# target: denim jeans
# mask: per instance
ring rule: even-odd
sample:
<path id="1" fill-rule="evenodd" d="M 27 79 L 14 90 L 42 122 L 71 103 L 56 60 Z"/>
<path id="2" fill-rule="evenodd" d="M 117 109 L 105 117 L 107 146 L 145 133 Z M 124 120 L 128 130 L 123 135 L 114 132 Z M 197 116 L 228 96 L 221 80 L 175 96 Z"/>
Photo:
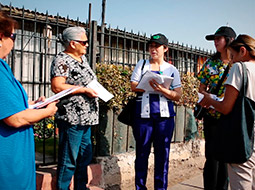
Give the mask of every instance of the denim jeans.
<path id="1" fill-rule="evenodd" d="M 87 190 L 86 185 L 88 181 L 87 170 L 88 165 L 92 159 L 91 129 L 90 126 L 72 125 L 66 122 L 62 121 L 57 121 L 58 126 L 59 130 L 59 143 L 58 158 L 57 181 L 57 188 L 60 190 L 69 190 L 69 185 L 73 175 L 74 175 L 74 190 Z"/>

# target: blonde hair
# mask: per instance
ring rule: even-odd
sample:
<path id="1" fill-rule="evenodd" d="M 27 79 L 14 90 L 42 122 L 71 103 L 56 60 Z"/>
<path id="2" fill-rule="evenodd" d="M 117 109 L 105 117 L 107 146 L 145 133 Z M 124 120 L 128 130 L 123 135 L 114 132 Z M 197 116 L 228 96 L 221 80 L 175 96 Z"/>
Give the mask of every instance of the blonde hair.
<path id="1" fill-rule="evenodd" d="M 246 48 L 249 53 L 251 57 L 255 59 L 255 39 L 248 35 L 242 34 L 238 36 L 235 40 L 230 43 L 229 47 L 236 51 L 237 52 L 241 51 L 240 50 L 240 46 L 241 48 L 242 46 Z"/>

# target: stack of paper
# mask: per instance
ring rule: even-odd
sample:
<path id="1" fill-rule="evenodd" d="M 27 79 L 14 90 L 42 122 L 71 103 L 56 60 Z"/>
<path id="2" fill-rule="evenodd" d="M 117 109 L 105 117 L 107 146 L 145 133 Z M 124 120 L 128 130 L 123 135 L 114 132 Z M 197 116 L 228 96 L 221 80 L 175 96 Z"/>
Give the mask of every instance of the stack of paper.
<path id="1" fill-rule="evenodd" d="M 162 84 L 165 88 L 169 89 L 173 79 L 174 78 L 166 75 L 160 75 L 155 73 L 151 71 L 146 71 L 142 77 L 136 88 L 145 90 L 147 92 L 153 92 L 154 90 L 149 83 L 153 78 L 157 83 Z"/>
<path id="2" fill-rule="evenodd" d="M 39 102 L 33 105 L 29 105 L 29 108 L 32 109 L 38 109 L 44 107 L 50 103 L 55 101 L 65 96 L 70 94 L 75 91 L 83 87 L 73 87 L 68 89 L 67 89 L 60 92 L 56 94 L 49 98 L 48 98 L 43 102 Z M 92 80 L 87 86 L 88 88 L 92 88 L 95 92 L 97 92 L 99 98 L 106 102 L 110 100 L 110 99 L 114 97 L 111 93 L 104 88 L 97 80 Z"/>
<path id="3" fill-rule="evenodd" d="M 75 91 L 81 88 L 82 87 L 73 87 L 68 89 L 67 89 L 60 92 L 54 95 L 49 98 L 48 97 L 45 101 L 36 103 L 37 104 L 29 105 L 30 110 L 31 109 L 38 109 L 44 107 L 49 104 L 57 100 L 58 100 L 63 97 L 69 94 L 70 94 Z"/>

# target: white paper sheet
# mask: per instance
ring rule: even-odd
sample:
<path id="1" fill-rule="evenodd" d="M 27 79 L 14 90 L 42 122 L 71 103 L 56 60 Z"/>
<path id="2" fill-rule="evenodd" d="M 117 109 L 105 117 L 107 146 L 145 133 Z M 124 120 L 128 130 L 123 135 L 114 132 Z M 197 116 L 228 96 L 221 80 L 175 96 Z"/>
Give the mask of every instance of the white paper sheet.
<path id="1" fill-rule="evenodd" d="M 198 96 L 199 98 L 197 102 L 198 103 L 200 103 L 203 98 L 204 98 L 204 94 L 198 92 Z"/>
<path id="2" fill-rule="evenodd" d="M 216 94 L 210 94 L 210 97 L 215 100 L 218 101 L 223 101 L 224 98 L 220 98 L 215 95 Z M 197 102 L 198 103 L 200 103 L 203 98 L 204 98 L 204 94 L 198 92 L 198 96 L 199 98 Z M 210 108 L 213 108 L 214 110 L 214 108 L 211 104 Z"/>
<path id="3" fill-rule="evenodd" d="M 104 101 L 106 102 L 110 100 L 110 99 L 114 97 L 111 93 L 104 88 L 97 80 L 94 80 L 90 82 L 87 86 L 87 87 L 92 89 L 96 92 L 97 92 L 99 98 L 100 98 Z"/>
<path id="4" fill-rule="evenodd" d="M 220 98 L 218 97 L 214 94 L 210 94 L 210 97 L 215 100 L 218 101 L 223 101 L 224 98 Z M 197 102 L 198 103 L 200 103 L 203 98 L 204 98 L 204 94 L 198 92 L 198 96 L 199 98 Z"/>
<path id="5" fill-rule="evenodd" d="M 153 92 L 154 90 L 149 83 L 149 81 L 151 81 L 153 79 L 160 84 L 162 84 L 168 89 L 169 89 L 173 79 L 173 77 L 171 77 L 164 75 L 160 75 L 150 71 L 146 71 L 142 77 L 136 88 L 142 89 L 146 91 L 147 92 Z"/>
<path id="6" fill-rule="evenodd" d="M 60 92 L 48 98 L 43 102 L 39 102 L 35 104 L 31 105 L 29 105 L 29 109 L 38 109 L 43 107 L 47 105 L 52 102 L 53 102 L 65 96 L 70 94 L 75 91 L 81 88 L 82 87 L 74 87 L 67 89 Z"/>

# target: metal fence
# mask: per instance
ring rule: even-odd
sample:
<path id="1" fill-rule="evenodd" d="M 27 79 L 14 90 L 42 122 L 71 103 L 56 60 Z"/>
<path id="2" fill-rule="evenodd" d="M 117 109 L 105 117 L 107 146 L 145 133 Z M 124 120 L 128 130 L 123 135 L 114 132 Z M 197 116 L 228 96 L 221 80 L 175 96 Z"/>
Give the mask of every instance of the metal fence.
<path id="1" fill-rule="evenodd" d="M 33 11 L 6 6 L 1 4 L 1 10 L 12 16 L 19 24 L 19 28 L 16 30 L 17 36 L 13 50 L 7 58 L 7 62 L 11 67 L 15 76 L 22 84 L 28 95 L 29 99 L 35 99 L 43 95 L 47 97 L 54 95 L 50 89 L 50 67 L 53 57 L 63 49 L 58 41 L 58 34 L 62 32 L 66 27 L 73 26 L 80 26 L 86 29 L 90 42 L 90 44 L 87 56 L 92 68 L 95 69 L 96 63 L 115 64 L 134 66 L 141 59 L 149 58 L 148 48 L 147 43 L 149 39 L 146 35 L 137 34 L 109 27 L 105 27 L 104 33 L 94 20 L 90 23 L 85 23 L 78 20 L 75 21 L 64 17 L 48 15 L 48 13 L 44 14 Z M 94 156 L 101 156 L 110 155 L 118 153 L 130 151 L 134 149 L 134 142 L 130 127 L 124 126 L 116 120 L 116 115 L 112 112 L 101 113 L 100 123 L 101 124 L 93 129 L 92 141 L 94 142 Z M 211 53 L 199 49 L 173 43 L 169 43 L 169 51 L 167 52 L 166 59 L 170 64 L 174 64 L 181 73 L 189 73 L 196 74 L 201 64 Z M 39 161 L 43 163 L 56 162 L 57 142 L 57 132 L 55 127 L 53 138 L 53 160 L 47 160 L 47 139 L 43 138 L 43 144 L 42 159 Z M 185 111 L 176 110 L 179 114 L 179 122 L 181 122 L 183 127 L 176 129 L 173 141 L 183 141 L 185 120 L 186 116 Z M 178 124 L 178 116 L 176 121 Z"/>
<path id="2" fill-rule="evenodd" d="M 91 30 L 96 32 L 97 39 L 93 39 L 95 40 L 91 43 L 97 43 L 103 39 L 104 39 L 103 43 L 98 45 L 96 51 L 96 62 L 111 64 L 120 64 L 124 65 L 133 66 L 141 59 L 145 59 L 149 58 L 148 45 L 147 43 L 149 39 L 146 35 L 135 34 L 132 32 L 122 31 L 118 29 L 113 29 L 109 27 L 104 30 L 104 34 L 99 30 Z M 192 73 L 196 74 L 200 68 L 202 64 L 212 53 L 212 52 L 205 51 L 195 47 L 195 48 L 190 47 L 187 45 L 172 42 L 168 44 L 169 50 L 165 56 L 165 60 L 171 64 L 175 65 L 181 74 L 186 73 Z M 96 23 L 95 20 L 93 25 L 92 23 L 92 27 L 96 27 Z"/>

